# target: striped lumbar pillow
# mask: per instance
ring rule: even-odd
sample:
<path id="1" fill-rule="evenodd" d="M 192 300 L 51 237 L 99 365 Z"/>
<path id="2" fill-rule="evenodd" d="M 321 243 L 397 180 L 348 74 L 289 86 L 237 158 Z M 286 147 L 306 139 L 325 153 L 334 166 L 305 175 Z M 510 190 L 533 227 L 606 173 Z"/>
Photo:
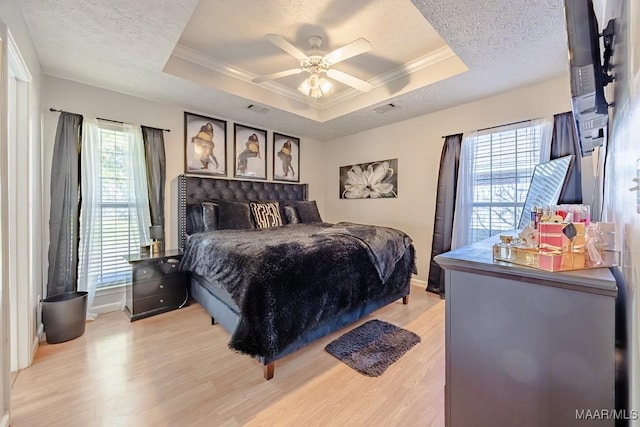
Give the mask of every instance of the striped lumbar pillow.
<path id="1" fill-rule="evenodd" d="M 279 209 L 279 202 L 259 203 L 255 203 L 251 202 L 250 207 L 256 228 L 267 228 L 271 227 L 282 226 L 283 224 Z"/>

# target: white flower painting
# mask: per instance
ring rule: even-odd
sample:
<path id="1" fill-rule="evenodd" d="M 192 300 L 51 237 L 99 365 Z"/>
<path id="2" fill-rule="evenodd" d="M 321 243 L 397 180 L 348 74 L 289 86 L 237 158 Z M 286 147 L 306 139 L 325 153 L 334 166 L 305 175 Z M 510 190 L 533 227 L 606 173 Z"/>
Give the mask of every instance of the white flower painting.
<path id="1" fill-rule="evenodd" d="M 398 159 L 385 160 L 340 167 L 340 198 L 349 199 L 384 198 L 397 198 L 397 175 Z"/>

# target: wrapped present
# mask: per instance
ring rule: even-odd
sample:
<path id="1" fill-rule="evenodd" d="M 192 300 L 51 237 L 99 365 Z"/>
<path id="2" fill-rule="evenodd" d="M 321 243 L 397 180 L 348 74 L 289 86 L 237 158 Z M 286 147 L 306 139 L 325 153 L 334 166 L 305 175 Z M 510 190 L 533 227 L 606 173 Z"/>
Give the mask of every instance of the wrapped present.
<path id="1" fill-rule="evenodd" d="M 545 249 L 553 251 L 556 250 L 563 250 L 566 237 L 562 231 L 565 225 L 566 224 L 558 223 L 543 222 L 538 225 L 538 241 L 540 249 Z"/>
<path id="2" fill-rule="evenodd" d="M 586 254 L 583 252 L 563 252 L 561 257 L 562 263 L 561 261 L 562 268 L 569 269 L 578 269 L 585 268 L 586 258 Z"/>
<path id="3" fill-rule="evenodd" d="M 575 232 L 571 233 L 565 233 L 563 228 L 562 251 L 565 252 L 584 252 L 585 248 L 586 238 L 585 240 L 586 232 L 586 228 L 584 223 L 571 223 L 569 224 L 562 224 L 566 227 L 572 226 Z"/>
<path id="4" fill-rule="evenodd" d="M 542 249 L 538 254 L 538 268 L 549 271 L 557 271 L 562 268 L 563 260 L 563 255 L 561 251 L 550 251 Z"/>

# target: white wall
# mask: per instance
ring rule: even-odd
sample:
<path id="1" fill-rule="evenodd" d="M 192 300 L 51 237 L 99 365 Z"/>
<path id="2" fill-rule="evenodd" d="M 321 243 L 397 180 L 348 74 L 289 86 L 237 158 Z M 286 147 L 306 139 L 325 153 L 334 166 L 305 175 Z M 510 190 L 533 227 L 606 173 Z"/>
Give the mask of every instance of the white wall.
<path id="1" fill-rule="evenodd" d="M 43 140 L 43 175 L 45 179 L 45 188 L 49 188 L 49 181 L 55 133 L 59 114 L 47 111 L 50 107 L 80 114 L 86 117 L 98 117 L 171 130 L 164 133 L 167 164 L 167 192 L 165 200 L 166 231 L 167 237 L 166 248 L 177 248 L 177 176 L 184 172 L 184 107 L 177 105 L 167 105 L 63 79 L 47 76 L 45 80 L 44 103 L 45 110 Z M 318 201 L 319 209 L 323 210 L 323 185 L 324 173 L 322 162 L 317 160 L 324 155 L 319 142 L 308 138 L 301 138 L 300 180 L 304 183 L 309 183 L 310 198 Z M 233 176 L 231 159 L 233 155 L 233 122 L 227 120 L 227 139 L 228 175 Z M 272 178 L 272 131 L 283 132 L 281 129 L 268 129 L 267 178 Z M 50 201 L 47 193 L 44 204 L 47 217 Z M 206 111 L 196 111 L 188 109 L 186 111 L 209 116 Z M 225 117 L 213 116 L 218 119 L 226 120 Z M 250 121 L 242 123 L 246 125 L 251 125 Z"/>
<path id="2" fill-rule="evenodd" d="M 569 81 L 566 77 L 489 98 L 334 140 L 326 143 L 325 168 L 326 176 L 324 219 L 330 222 L 349 221 L 395 227 L 408 233 L 414 241 L 417 256 L 418 280 L 427 282 L 433 230 L 438 172 L 443 140 L 442 136 L 561 113 L 571 109 Z M 398 198 L 349 200 L 339 199 L 339 167 L 351 164 L 398 158 Z"/>
<path id="3" fill-rule="evenodd" d="M 633 0 L 603 0 L 593 3 L 602 29 L 610 18 L 616 18 L 616 42 L 613 61 L 613 71 L 616 77 L 613 87 L 607 86 L 607 101 L 615 101 L 615 107 L 611 111 L 610 128 L 608 146 L 609 154 L 605 175 L 604 215 L 606 220 L 616 222 L 620 246 L 623 252 L 621 271 L 625 276 L 627 297 L 626 306 L 627 318 L 630 395 L 629 410 L 635 411 L 636 417 L 640 411 L 640 215 L 640 194 L 638 189 L 640 174 L 640 48 L 637 43 L 640 38 L 640 2 Z M 640 419 L 636 418 L 631 421 L 631 425 L 640 427 Z"/>
<path id="4" fill-rule="evenodd" d="M 32 78 L 29 88 L 28 97 L 29 124 L 26 132 L 28 148 L 25 163 L 18 165 L 16 176 L 11 178 L 26 183 L 27 193 L 22 196 L 28 201 L 29 211 L 21 214 L 28 216 L 28 221 L 22 221 L 29 229 L 19 231 L 24 233 L 19 243 L 20 247 L 27 255 L 27 260 L 19 260 L 21 268 L 27 268 L 27 283 L 20 283 L 21 290 L 27 298 L 19 307 L 11 307 L 11 309 L 27 310 L 26 317 L 35 320 L 39 297 L 43 285 L 42 278 L 43 253 L 40 238 L 42 234 L 42 225 L 41 206 L 42 194 L 40 145 L 41 139 L 41 107 L 43 78 L 39 61 L 17 1 L 13 0 L 2 0 L 0 4 L 0 22 L 6 24 L 25 63 L 28 68 Z M 13 228 L 16 224 L 6 223 L 10 206 L 5 205 L 7 188 L 6 175 L 2 176 L 2 196 L 4 200 L 0 216 L 3 222 L 1 253 L 2 257 L 0 287 L 2 291 L 0 306 L 0 427 L 8 421 L 9 401 L 9 344 L 8 329 L 6 324 L 8 307 L 6 299 L 7 292 L 7 270 L 16 266 L 8 263 L 10 257 L 7 253 L 6 226 Z M 36 337 L 35 322 L 31 321 L 25 333 L 29 335 L 29 341 L 34 341 Z M 7 147 L 2 147 L 2 162 L 6 161 Z M 6 40 L 3 40 L 3 50 L 2 59 L 6 60 Z M 5 88 L 7 76 L 2 75 L 2 84 Z M 6 100 L 2 99 L 2 105 L 6 107 Z M 6 132 L 7 127 L 3 126 L 2 132 Z M 1 111 L 6 118 L 7 111 Z M 6 141 L 3 134 L 2 141 Z"/>

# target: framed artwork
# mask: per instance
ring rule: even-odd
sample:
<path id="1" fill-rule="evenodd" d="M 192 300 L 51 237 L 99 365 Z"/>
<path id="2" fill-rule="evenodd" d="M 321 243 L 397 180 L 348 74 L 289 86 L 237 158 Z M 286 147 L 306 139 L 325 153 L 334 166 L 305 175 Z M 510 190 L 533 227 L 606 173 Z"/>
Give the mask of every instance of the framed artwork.
<path id="1" fill-rule="evenodd" d="M 267 159 L 266 147 L 267 131 L 258 129 L 236 123 L 234 126 L 234 177 L 266 180 Z"/>
<path id="2" fill-rule="evenodd" d="M 191 113 L 185 112 L 184 117 L 185 147 L 185 172 L 221 176 L 227 176 L 226 147 L 226 121 L 212 118 Z"/>
<path id="3" fill-rule="evenodd" d="M 300 139 L 274 132 L 273 135 L 273 179 L 281 181 L 299 182 Z"/>
<path id="4" fill-rule="evenodd" d="M 346 199 L 387 198 L 397 198 L 398 158 L 340 167 L 340 199 Z"/>

